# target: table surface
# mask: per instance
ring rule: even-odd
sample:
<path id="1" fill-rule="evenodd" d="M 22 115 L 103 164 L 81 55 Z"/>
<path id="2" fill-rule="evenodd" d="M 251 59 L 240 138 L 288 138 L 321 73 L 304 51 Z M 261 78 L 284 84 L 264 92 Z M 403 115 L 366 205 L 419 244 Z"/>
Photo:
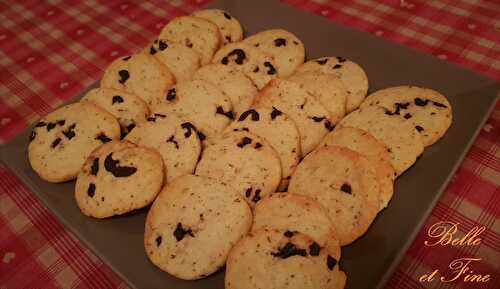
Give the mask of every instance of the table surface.
<path id="1" fill-rule="evenodd" d="M 0 143 L 7 142 L 33 122 L 77 94 L 100 77 L 104 69 L 114 58 L 138 50 L 155 37 L 170 18 L 188 13 L 210 2 L 202 0 L 140 1 L 105 0 L 101 1 L 56 0 L 48 1 L 26 0 L 1 0 L 0 6 Z M 386 288 L 500 288 L 500 101 L 496 106 L 449 185 L 389 282 Z M 284 0 L 288 4 L 338 23 L 435 56 L 498 80 L 500 75 L 500 0 L 434 0 L 430 1 L 318 0 Z M 4 165 L 0 165 L 0 288 L 129 288 L 118 276 L 68 231 Z M 464 246 L 427 246 L 428 232 L 432 225 L 442 221 L 458 223 L 455 237 L 462 238 L 476 227 L 486 229 L 478 235 L 479 244 Z M 467 274 L 491 275 L 488 282 L 464 282 L 464 274 L 452 282 L 441 282 L 439 278 L 449 281 L 457 275 L 449 267 L 451 262 L 460 258 L 476 258 L 468 266 Z M 439 270 L 432 282 L 420 282 L 420 276 Z"/>

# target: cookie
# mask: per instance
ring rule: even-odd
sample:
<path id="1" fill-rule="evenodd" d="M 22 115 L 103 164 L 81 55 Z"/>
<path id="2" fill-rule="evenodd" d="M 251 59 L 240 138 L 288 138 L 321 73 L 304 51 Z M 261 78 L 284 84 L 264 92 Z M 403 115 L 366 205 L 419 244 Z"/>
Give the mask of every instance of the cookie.
<path id="1" fill-rule="evenodd" d="M 239 131 L 235 132 L 230 132 L 215 139 L 214 143 L 206 147 L 196 168 L 196 175 L 204 176 L 213 178 L 225 183 L 235 188 L 237 192 L 244 196 L 248 202 L 252 207 L 265 196 L 275 191 L 278 186 L 281 179 L 281 171 L 280 160 L 275 150 L 262 138 L 245 131 Z"/>
<path id="2" fill-rule="evenodd" d="M 330 115 L 330 119 L 333 124 L 338 123 L 343 118 L 346 113 L 346 102 L 348 94 L 347 90 L 342 81 L 333 75 L 315 71 L 296 73 L 287 79 L 298 84 L 304 89 L 312 95 L 316 97 L 319 101 L 328 111 Z"/>
<path id="3" fill-rule="evenodd" d="M 259 49 L 272 56 L 275 60 L 278 71 L 278 76 L 282 78 L 290 76 L 297 68 L 299 66 L 304 63 L 305 55 L 305 47 L 301 40 L 291 32 L 281 29 L 272 29 L 263 31 L 257 33 L 244 39 L 243 42 L 247 43 Z"/>
<path id="4" fill-rule="evenodd" d="M 336 242 L 338 247 L 338 242 L 335 238 L 333 223 L 328 214 L 328 211 L 310 197 L 289 193 L 273 193 L 257 204 L 254 210 L 254 218 L 252 227 L 252 231 L 263 229 L 274 229 L 282 231 L 299 232 L 309 236 L 321 246 L 325 246 L 329 242 Z"/>
<path id="5" fill-rule="evenodd" d="M 138 146 L 126 141 L 110 141 L 95 149 L 87 159 L 78 175 L 75 187 L 75 196 L 76 202 L 83 214 L 96 218 L 105 218 L 126 213 L 146 206 L 153 201 L 163 186 L 163 162 L 160 154 L 154 150 Z"/>
<path id="6" fill-rule="evenodd" d="M 380 187 L 380 202 L 381 200 L 380 210 L 384 209 L 388 204 L 392 197 L 394 190 L 394 181 L 396 174 L 394 168 L 392 167 L 390 154 L 388 153 L 387 148 L 382 142 L 378 140 L 369 133 L 361 129 L 349 127 L 342 127 L 336 129 L 325 137 L 322 142 L 321 146 L 339 146 L 348 148 L 365 156 L 371 163 L 375 165 L 377 177 Z"/>
<path id="7" fill-rule="evenodd" d="M 321 288 L 342 289 L 345 285 L 345 274 L 339 268 L 340 250 L 338 246 L 322 246 L 305 235 L 300 233 L 286 232 L 274 230 L 260 230 L 249 234 L 238 242 L 229 254 L 226 265 L 225 288 L 230 289 L 264 288 L 269 289 L 312 289 Z"/>
<path id="8" fill-rule="evenodd" d="M 293 120 L 288 117 L 287 115 L 275 108 L 261 108 L 257 109 L 250 109 L 242 113 L 239 118 L 228 126 L 225 131 L 248 131 L 266 140 L 276 151 L 281 163 L 282 173 L 280 186 L 280 190 L 285 190 L 288 182 L 291 175 L 299 161 L 300 155 L 300 136 L 297 128 Z"/>
<path id="9" fill-rule="evenodd" d="M 251 79 L 258 88 L 261 89 L 271 80 L 278 77 L 278 69 L 274 58 L 270 55 L 248 44 L 241 42 L 236 43 L 230 43 L 221 48 L 214 56 L 212 62 L 230 66 L 242 72 Z"/>
<path id="10" fill-rule="evenodd" d="M 206 9 L 204 10 L 197 11 L 192 14 L 193 16 L 205 19 L 210 21 L 217 25 L 221 34 L 224 44 L 241 41 L 243 38 L 243 30 L 240 22 L 226 11 L 218 9 Z"/>
<path id="11" fill-rule="evenodd" d="M 200 66 L 200 57 L 198 53 L 182 44 L 162 39 L 155 39 L 151 45 L 145 48 L 143 52 L 152 55 L 170 70 L 175 77 L 177 83 L 190 80 Z"/>
<path id="12" fill-rule="evenodd" d="M 423 153 L 424 147 L 423 142 L 420 135 L 414 127 L 411 121 L 405 119 L 393 114 L 388 114 L 386 109 L 378 106 L 367 106 L 351 113 L 344 118 L 338 125 L 338 127 L 345 127 L 345 126 L 358 128 L 368 132 L 380 141 L 385 144 L 391 157 L 391 163 L 398 176 L 410 167 L 416 161 L 417 157 Z"/>
<path id="13" fill-rule="evenodd" d="M 119 58 L 113 61 L 106 69 L 100 83 L 101 87 L 122 90 L 141 97 L 149 106 L 153 106 L 160 102 L 168 88 L 172 86 L 175 82 L 175 78 L 166 66 L 161 64 L 154 56 L 142 53 Z"/>
<path id="14" fill-rule="evenodd" d="M 108 112 L 91 103 L 80 102 L 61 107 L 50 113 L 36 123 L 30 136 L 30 142 L 28 148 L 28 155 L 29 161 L 34 171 L 44 180 L 55 183 L 67 181 L 76 178 L 83 164 L 92 151 L 104 143 L 112 140 L 116 140 L 120 138 L 120 126 L 117 120 Z"/>
<path id="15" fill-rule="evenodd" d="M 172 275 L 181 279 L 190 280 L 203 278 L 217 271 L 224 265 L 227 255 L 234 244 L 249 231 L 252 221 L 252 214 L 250 209 L 239 193 L 229 186 L 212 179 L 198 176 L 187 175 L 179 178 L 166 185 L 153 204 L 146 219 L 144 242 L 147 255 L 153 264 Z"/>
<path id="16" fill-rule="evenodd" d="M 430 146 L 440 139 L 445 133 L 452 123 L 452 108 L 445 96 L 431 89 L 412 86 L 399 86 L 380 90 L 368 96 L 362 104 L 362 107 L 375 105 L 383 107 L 390 113 L 399 116 L 412 122 L 415 128 L 420 135 L 425 146 Z"/>
<path id="17" fill-rule="evenodd" d="M 257 88 L 249 78 L 242 72 L 232 67 L 221 64 L 210 64 L 201 68 L 194 74 L 193 79 L 197 79 L 206 81 L 212 83 L 225 93 L 229 98 L 233 106 L 233 111 L 236 116 L 249 108 L 258 92 Z"/>
<path id="18" fill-rule="evenodd" d="M 368 79 L 363 69 L 356 63 L 341 57 L 324 57 L 318 59 L 307 61 L 297 69 L 298 72 L 313 71 L 319 71 L 325 73 L 332 74 L 339 78 L 344 84 L 347 89 L 349 94 L 347 98 L 346 111 L 348 113 L 358 108 L 365 98 L 368 90 Z"/>
<path id="19" fill-rule="evenodd" d="M 157 150 L 161 155 L 163 159 L 165 167 L 165 180 L 169 182 L 180 176 L 193 173 L 195 169 L 201 150 L 200 139 L 199 141 L 196 128 L 192 123 L 182 121 L 174 114 L 168 114 L 160 110 L 157 110 L 149 117 L 147 122 L 138 125 L 125 139 L 139 145 Z"/>
<path id="20" fill-rule="evenodd" d="M 193 50 L 198 53 L 200 57 L 201 65 L 205 65 L 210 62 L 215 52 L 218 50 L 222 43 L 222 37 L 216 24 L 212 22 L 202 18 L 190 16 L 181 16 L 173 19 L 163 28 L 159 35 L 159 39 L 165 39 L 170 41 L 179 43 Z"/>
<path id="21" fill-rule="evenodd" d="M 138 96 L 125 92 L 114 89 L 102 88 L 95 88 L 86 93 L 86 94 L 81 100 L 82 102 L 89 101 L 110 113 L 117 118 L 121 128 L 121 139 L 138 124 L 146 121 L 146 119 L 149 114 L 149 109 L 146 103 Z"/>
<path id="22" fill-rule="evenodd" d="M 287 114 L 295 123 L 298 129 L 300 135 L 301 151 L 302 156 L 304 156 L 315 148 L 326 134 L 334 128 L 330 120 L 330 116 L 327 110 L 322 106 L 320 102 L 297 84 L 287 80 L 276 79 L 270 82 L 259 94 L 254 102 L 254 106 L 258 108 L 266 107 L 270 108 L 274 107 L 279 110 Z"/>
<path id="23" fill-rule="evenodd" d="M 308 155 L 297 167 L 290 181 L 288 192 L 308 196 L 312 198 L 326 208 L 333 223 L 336 234 L 341 246 L 348 245 L 365 233 L 377 214 L 380 206 L 380 191 L 375 168 L 366 157 L 356 152 L 346 148 L 334 146 L 322 147 Z"/>
<path id="24" fill-rule="evenodd" d="M 197 129 L 201 140 L 215 136 L 225 128 L 234 118 L 234 113 L 230 99 L 216 86 L 204 80 L 195 80 L 187 82 L 179 83 L 168 91 L 163 100 L 163 104 L 156 108 L 168 114 L 175 113 L 184 121 L 192 123 Z"/>

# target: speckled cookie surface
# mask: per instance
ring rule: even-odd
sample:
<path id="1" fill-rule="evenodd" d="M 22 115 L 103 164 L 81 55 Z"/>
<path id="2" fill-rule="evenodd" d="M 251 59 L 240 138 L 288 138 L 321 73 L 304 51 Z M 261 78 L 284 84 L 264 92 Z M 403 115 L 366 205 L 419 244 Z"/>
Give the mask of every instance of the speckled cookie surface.
<path id="1" fill-rule="evenodd" d="M 380 191 L 374 166 L 362 155 L 347 148 L 332 146 L 319 148 L 304 158 L 293 174 L 288 189 L 289 193 L 299 194 L 311 197 L 326 208 L 333 223 L 335 231 L 341 245 L 348 245 L 365 233 L 377 214 L 380 206 Z"/>
<path id="2" fill-rule="evenodd" d="M 303 72 L 297 73 L 288 78 L 288 80 L 298 83 L 301 87 L 317 98 L 323 106 L 327 109 L 330 114 L 331 123 L 335 124 L 343 118 L 346 113 L 346 103 L 348 94 L 347 90 L 342 81 L 333 75 L 311 70 L 310 72 Z"/>
<path id="3" fill-rule="evenodd" d="M 157 150 L 161 155 L 164 161 L 165 169 L 166 181 L 169 182 L 175 178 L 184 175 L 193 173 L 195 169 L 201 150 L 201 145 L 197 133 L 196 128 L 192 123 L 182 121 L 175 115 L 156 110 L 148 119 L 148 121 L 137 126 L 125 139 L 142 146 L 148 147 Z"/>
<path id="4" fill-rule="evenodd" d="M 306 196 L 289 193 L 273 193 L 257 204 L 254 210 L 254 218 L 252 227 L 252 231 L 263 229 L 274 229 L 282 231 L 300 232 L 310 237 L 320 245 L 324 246 L 329 242 L 334 242 L 338 245 L 338 240 L 335 239 L 335 233 L 332 220 L 330 218 L 326 209 L 311 198 Z"/>
<path id="5" fill-rule="evenodd" d="M 217 86 L 220 90 L 224 92 L 231 101 L 235 115 L 237 116 L 244 111 L 249 108 L 254 98 L 258 92 L 257 88 L 249 78 L 242 72 L 233 67 L 221 64 L 210 64 L 201 68 L 194 74 L 193 79 L 200 79 L 211 83 Z"/>
<path id="6" fill-rule="evenodd" d="M 233 108 L 230 99 L 218 87 L 213 84 L 203 80 L 194 80 L 187 82 L 179 83 L 168 91 L 163 100 L 161 105 L 157 109 L 164 111 L 168 114 L 175 113 L 183 120 L 192 123 L 201 134 L 199 139 L 203 140 L 207 137 L 212 137 L 219 134 L 234 118 Z"/>
<path id="7" fill-rule="evenodd" d="M 212 62 L 230 66 L 242 72 L 251 79 L 258 88 L 261 89 L 271 80 L 278 77 L 278 69 L 274 58 L 270 55 L 249 44 L 242 42 L 230 43 L 221 48 L 214 56 Z"/>
<path id="8" fill-rule="evenodd" d="M 161 64 L 154 56 L 142 53 L 119 58 L 113 61 L 106 69 L 100 83 L 103 88 L 112 88 L 125 91 L 138 96 L 144 100 L 149 106 L 153 106 L 161 100 L 168 88 L 175 83 L 175 78 L 166 66 Z"/>
<path id="9" fill-rule="evenodd" d="M 149 109 L 147 105 L 140 97 L 120 90 L 104 88 L 97 88 L 89 91 L 80 101 L 89 101 L 100 107 L 113 115 L 119 121 L 121 129 L 121 136 L 122 138 L 136 126 L 137 124 L 145 122 L 147 117 L 149 114 Z"/>
<path id="10" fill-rule="evenodd" d="M 35 124 L 35 126 L 30 136 L 30 143 L 28 147 L 28 155 L 29 161 L 34 171 L 43 179 L 50 182 L 64 182 L 75 178 L 78 174 L 83 164 L 92 151 L 103 143 L 108 141 L 115 140 L 120 138 L 120 126 L 118 122 L 111 114 L 91 103 L 75 103 L 61 107 L 50 113 Z"/>
<path id="11" fill-rule="evenodd" d="M 288 77 L 304 62 L 305 56 L 305 48 L 303 43 L 297 36 L 290 32 L 283 29 L 271 29 L 269 30 L 265 30 L 257 33 L 244 39 L 244 42 L 249 44 L 273 56 L 276 62 L 279 77 Z"/>
<path id="12" fill-rule="evenodd" d="M 323 106 L 323 105 L 310 94 L 296 83 L 286 80 L 277 79 L 272 81 L 269 85 L 264 88 L 257 97 L 254 102 L 255 107 L 260 108 L 265 107 L 270 108 L 274 107 L 288 115 L 295 123 L 300 134 L 301 150 L 302 157 L 315 148 L 326 134 L 333 128 L 328 111 Z"/>
<path id="13" fill-rule="evenodd" d="M 280 159 L 282 171 L 282 180 L 279 188 L 286 188 L 289 178 L 297 165 L 300 157 L 300 136 L 297 128 L 294 122 L 287 115 L 275 108 L 260 108 L 258 109 L 251 109 L 242 113 L 239 118 L 228 126 L 225 131 L 232 131 L 236 130 L 243 131 L 248 131 L 265 139 L 276 151 Z"/>
<path id="14" fill-rule="evenodd" d="M 345 285 L 345 274 L 339 268 L 340 250 L 338 246 L 323 247 L 303 234 L 273 230 L 261 230 L 251 233 L 239 241 L 230 253 L 226 264 L 225 289 L 232 289 L 264 288 L 269 289 L 315 289 L 319 288 L 330 289 L 342 289 Z"/>
<path id="15" fill-rule="evenodd" d="M 394 187 L 395 171 L 391 163 L 391 158 L 386 146 L 382 142 L 378 140 L 369 133 L 361 129 L 349 127 L 342 127 L 336 129 L 325 137 L 322 142 L 322 146 L 339 146 L 348 148 L 365 156 L 371 163 L 375 165 L 377 177 L 380 187 L 380 202 L 381 200 L 380 210 L 386 207 L 391 199 L 394 191 Z"/>
<path id="16" fill-rule="evenodd" d="M 265 196 L 275 191 L 279 184 L 281 179 L 281 171 L 280 160 L 275 150 L 262 138 L 245 131 L 232 131 L 221 136 L 203 150 L 201 159 L 196 169 L 196 174 L 202 176 L 211 177 L 227 184 L 235 188 L 239 193 L 245 197 L 247 201 L 252 207 Z"/>
<path id="17" fill-rule="evenodd" d="M 385 144 L 391 157 L 391 163 L 399 176 L 414 163 L 419 155 L 423 153 L 424 147 L 423 142 L 420 135 L 414 127 L 413 123 L 396 115 L 386 114 L 386 109 L 378 106 L 368 106 L 352 112 L 348 115 L 339 123 L 337 127 L 354 127 L 359 128 L 368 132 L 380 141 Z"/>
<path id="18" fill-rule="evenodd" d="M 325 73 L 332 74 L 339 78 L 343 82 L 349 93 L 346 105 L 346 111 L 350 112 L 358 108 L 366 96 L 368 89 L 368 79 L 366 74 L 360 66 L 354 62 L 342 57 L 325 57 L 307 61 L 297 69 L 298 72 L 313 71 L 319 71 Z"/>
<path id="19" fill-rule="evenodd" d="M 145 48 L 144 53 L 152 55 L 170 70 L 174 76 L 177 83 L 190 80 L 195 72 L 200 66 L 200 57 L 198 53 L 182 44 L 164 39 L 155 39 L 151 45 Z"/>
<path id="20" fill-rule="evenodd" d="M 229 186 L 209 178 L 189 175 L 178 178 L 164 188 L 153 204 L 147 216 L 146 221 L 144 241 L 146 253 L 151 261 L 161 269 L 181 279 L 191 280 L 203 278 L 215 272 L 223 266 L 230 250 L 236 242 L 249 231 L 252 221 L 252 213 L 246 202 L 239 193 Z"/>
<path id="21" fill-rule="evenodd" d="M 415 128 L 420 135 L 423 141 L 425 146 L 431 145 L 441 138 L 450 126 L 452 121 L 452 108 L 445 96 L 431 89 L 423 88 L 412 86 L 401 86 L 397 87 L 393 87 L 380 90 L 368 96 L 363 103 L 361 107 L 376 105 L 386 108 L 389 113 L 399 116 L 412 122 Z"/>
<path id="22" fill-rule="evenodd" d="M 217 9 L 206 9 L 204 10 L 196 11 L 191 15 L 201 18 L 203 18 L 212 22 L 218 26 L 220 32 L 223 39 L 223 43 L 226 44 L 232 42 L 237 42 L 243 40 L 243 30 L 241 25 L 239 21 L 233 16 L 228 12 L 223 10 Z"/>
<path id="23" fill-rule="evenodd" d="M 77 205 L 85 215 L 97 218 L 104 218 L 122 214 L 144 207 L 152 202 L 163 186 L 163 162 L 159 153 L 154 150 L 138 146 L 126 141 L 111 141 L 93 151 L 84 164 L 78 176 L 75 187 L 75 197 Z"/>
<path id="24" fill-rule="evenodd" d="M 190 16 L 181 16 L 173 19 L 164 27 L 160 33 L 159 38 L 169 40 L 173 42 L 177 42 L 197 52 L 200 56 L 201 65 L 207 65 L 211 60 L 214 54 L 219 48 L 222 43 L 222 37 L 216 24 L 212 22 L 202 18 Z"/>

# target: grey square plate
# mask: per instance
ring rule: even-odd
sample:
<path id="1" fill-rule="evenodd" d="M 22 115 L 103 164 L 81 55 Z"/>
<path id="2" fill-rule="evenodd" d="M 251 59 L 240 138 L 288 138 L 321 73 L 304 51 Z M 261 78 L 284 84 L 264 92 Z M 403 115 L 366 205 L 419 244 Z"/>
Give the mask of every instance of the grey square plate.
<path id="1" fill-rule="evenodd" d="M 209 6 L 227 10 L 241 21 L 248 35 L 261 30 L 279 27 L 290 30 L 304 41 L 309 59 L 322 56 L 339 55 L 354 60 L 366 70 L 370 83 L 370 91 L 394 85 L 411 84 L 433 88 L 448 96 L 454 110 L 454 122 L 444 138 L 428 149 L 413 167 L 397 180 L 395 188 L 396 193 L 389 207 L 380 214 L 365 236 L 343 250 L 341 265 L 348 275 L 347 288 L 382 288 L 428 215 L 470 146 L 492 108 L 500 88 L 499 83 L 431 57 L 385 41 L 365 33 L 355 31 L 274 1 L 259 0 L 255 1 L 232 1 L 218 0 Z M 149 262 L 143 248 L 143 229 L 146 210 L 107 220 L 96 220 L 85 217 L 81 214 L 73 199 L 74 182 L 52 184 L 42 181 L 31 169 L 27 160 L 26 148 L 28 143 L 28 129 L 9 144 L 1 148 L 1 159 L 44 203 L 75 234 L 134 288 L 220 289 L 224 287 L 222 271 L 200 281 L 182 281 L 160 271 Z"/>

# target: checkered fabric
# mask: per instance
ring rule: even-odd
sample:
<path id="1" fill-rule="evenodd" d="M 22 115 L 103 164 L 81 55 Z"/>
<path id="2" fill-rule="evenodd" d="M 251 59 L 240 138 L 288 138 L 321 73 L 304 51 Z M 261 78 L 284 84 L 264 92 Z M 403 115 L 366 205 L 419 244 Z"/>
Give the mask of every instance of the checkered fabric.
<path id="1" fill-rule="evenodd" d="M 28 0 L 1 0 L 0 6 L 0 142 L 7 142 L 32 122 L 75 95 L 99 78 L 103 70 L 114 58 L 136 51 L 148 43 L 170 18 L 188 13 L 205 4 L 206 0 L 140 1 L 106 0 L 99 1 L 59 0 L 46 1 Z M 496 107 L 453 179 L 388 284 L 387 288 L 500 288 L 500 102 Z M 427 1 L 317 0 L 285 0 L 283 2 L 340 23 L 433 55 L 500 80 L 500 2 L 496 0 L 431 0 Z M 63 227 L 60 223 L 4 165 L 0 165 L 0 289 L 27 288 L 129 288 L 116 274 Z M 457 234 L 461 237 L 475 226 L 484 226 L 486 230 L 480 236 L 482 240 L 480 246 L 452 247 L 429 247 L 424 245 L 427 231 L 432 224 L 443 220 L 460 223 Z M 482 284 L 460 281 L 445 283 L 435 280 L 428 283 L 419 282 L 419 277 L 436 269 L 444 276 L 451 276 L 450 261 L 462 257 L 482 258 L 471 265 L 475 274 L 491 274 L 490 281 Z"/>

